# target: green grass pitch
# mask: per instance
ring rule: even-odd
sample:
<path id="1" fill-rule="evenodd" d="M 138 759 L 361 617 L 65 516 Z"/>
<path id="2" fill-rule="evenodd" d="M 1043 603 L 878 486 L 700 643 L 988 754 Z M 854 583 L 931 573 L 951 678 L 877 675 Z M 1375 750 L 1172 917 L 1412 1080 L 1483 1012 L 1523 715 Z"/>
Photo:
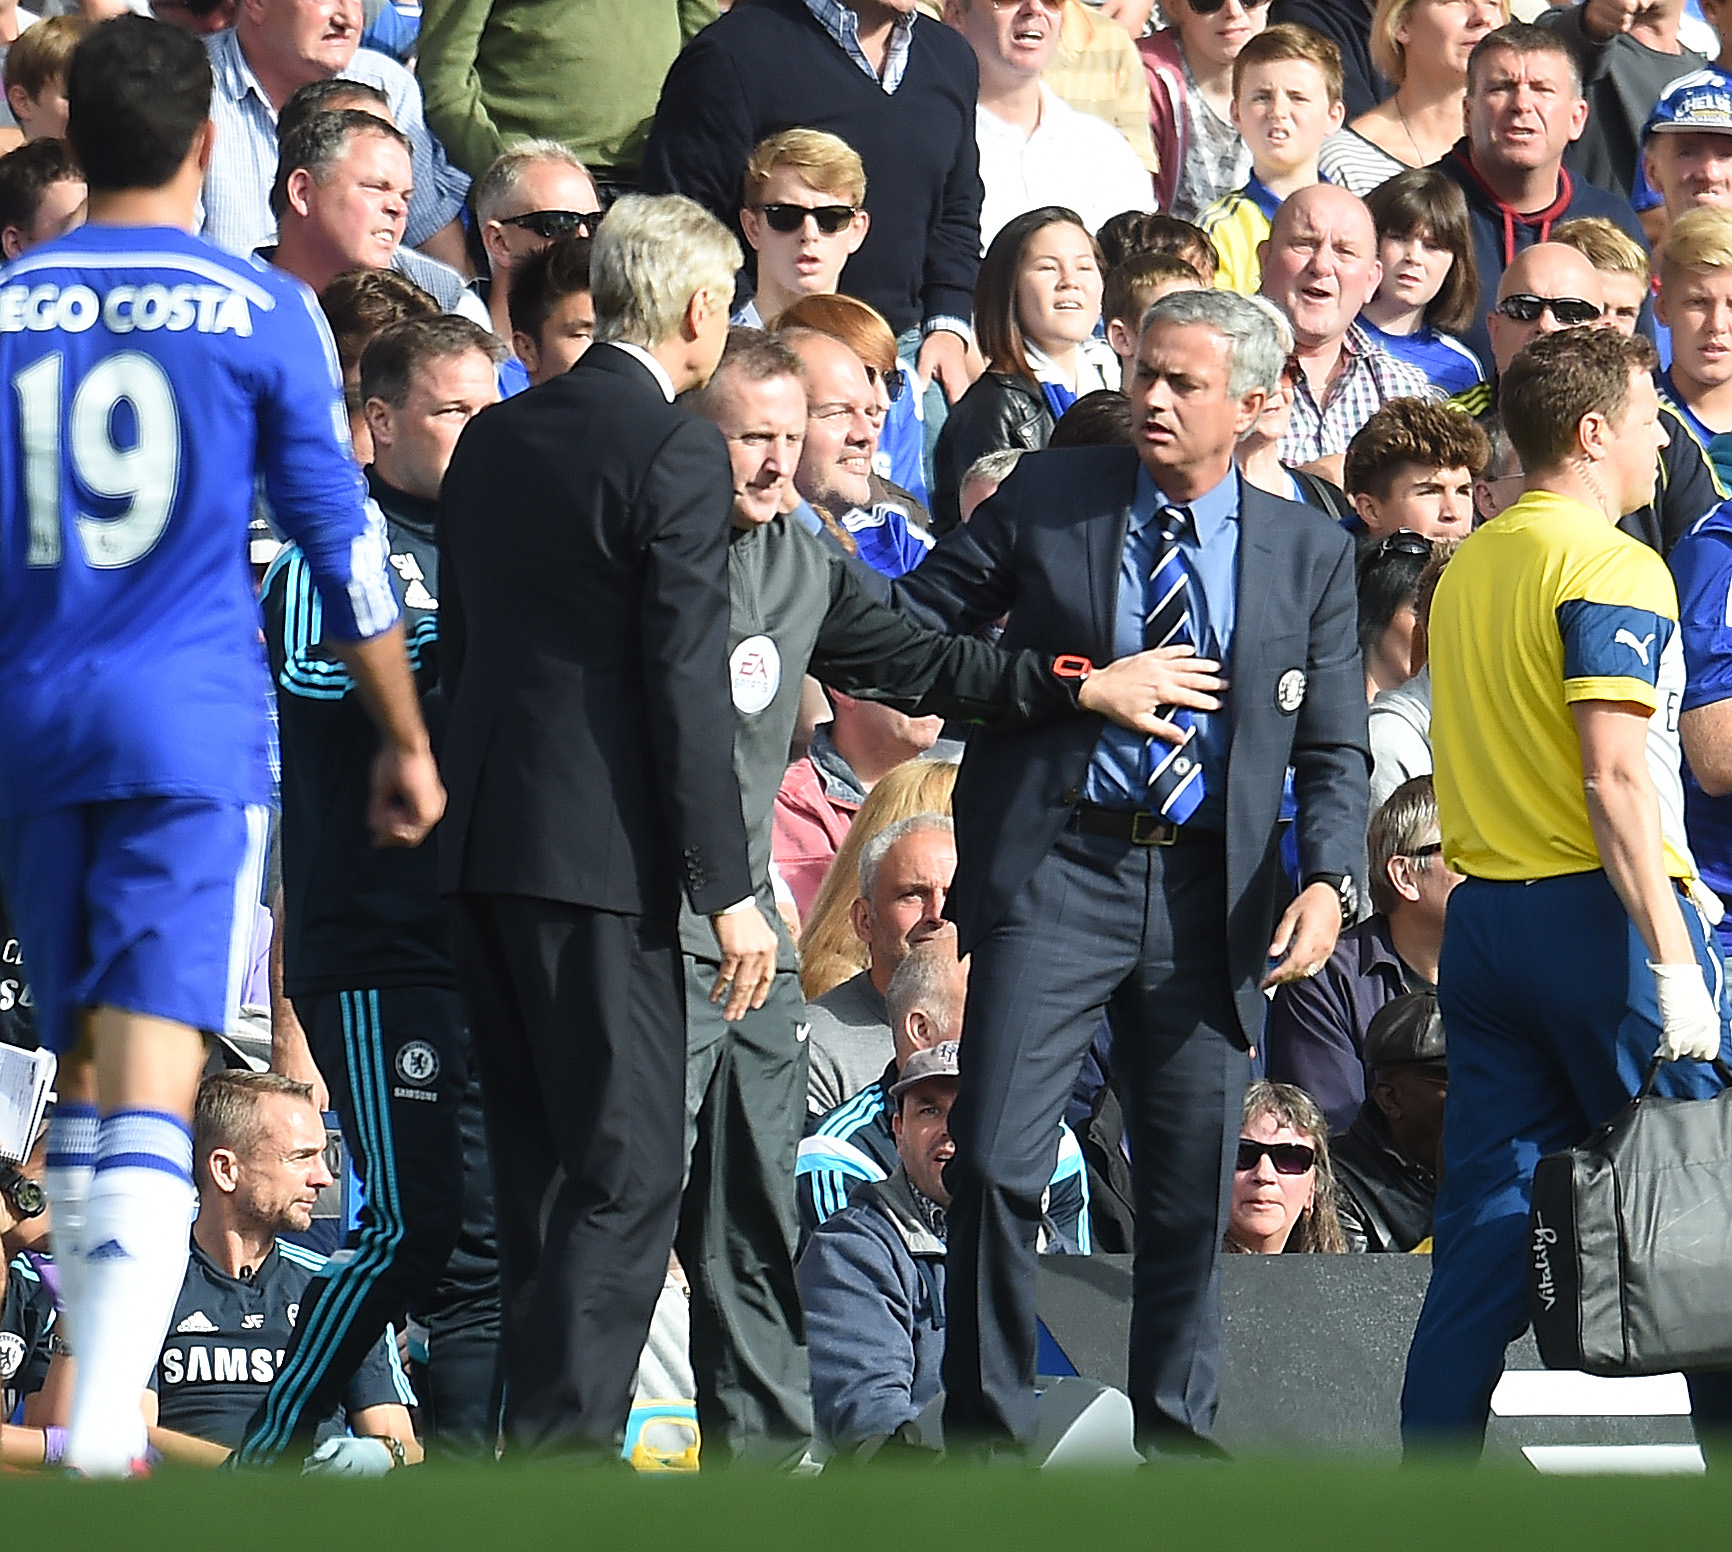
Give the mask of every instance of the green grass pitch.
<path id="1" fill-rule="evenodd" d="M 1177 1552 L 1420 1552 L 1432 1548 L 1519 1548 L 1526 1552 L 1703 1552 L 1732 1545 L 1732 1473 L 1704 1478 L 1543 1478 L 1521 1465 L 1413 1469 L 1289 1457 L 1123 1475 L 955 1469 L 835 1471 L 801 1482 L 747 1471 L 650 1478 L 546 1466 L 468 1470 L 428 1465 L 379 1482 L 303 1482 L 292 1476 L 206 1475 L 167 1470 L 139 1483 L 89 1484 L 12 1475 L 0 1477 L 0 1542 L 8 1552 L 347 1552 L 538 1552 L 551 1548 L 641 1548 L 680 1552 L 919 1552 L 951 1548 L 1095 1552 L 1171 1547 Z"/>

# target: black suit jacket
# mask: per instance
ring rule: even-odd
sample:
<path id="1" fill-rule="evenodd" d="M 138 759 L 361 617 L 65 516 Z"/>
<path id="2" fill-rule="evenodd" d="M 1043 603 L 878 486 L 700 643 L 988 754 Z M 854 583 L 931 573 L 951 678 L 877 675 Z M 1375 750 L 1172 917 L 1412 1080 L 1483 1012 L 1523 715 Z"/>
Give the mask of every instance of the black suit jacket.
<path id="1" fill-rule="evenodd" d="M 1228 901 L 1227 939 L 1235 997 L 1246 1044 L 1260 1039 L 1265 1001 L 1259 991 L 1281 882 L 1278 818 L 1285 769 L 1295 768 L 1301 875 L 1326 872 L 1362 876 L 1370 765 L 1352 547 L 1346 532 L 1309 507 L 1278 499 L 1241 482 L 1237 607 L 1232 646 L 1226 842 Z M 1042 452 L 1025 458 L 1000 491 L 896 585 L 898 604 L 926 622 L 968 632 L 1009 610 L 1003 646 L 1086 652 L 1098 664 L 1111 661 L 1120 566 L 1138 470 L 1137 453 L 1123 447 Z M 1078 802 L 1102 722 L 1081 717 L 1021 731 L 980 732 L 970 742 L 954 798 L 959 863 L 948 906 L 966 953 L 991 929 L 1055 840 Z M 1293 670 L 1304 675 L 1304 697 L 1288 711 L 1296 685 Z"/>
<path id="2" fill-rule="evenodd" d="M 634 915 L 675 908 L 680 885 L 700 916 L 753 894 L 732 751 L 734 717 L 728 685 L 726 548 L 733 483 L 725 443 L 716 427 L 668 404 L 648 368 L 621 350 L 597 345 L 568 374 L 483 412 L 464 430 L 441 493 L 441 665 L 451 704 L 442 760 L 449 805 L 440 833 L 441 890 L 524 895 Z"/>

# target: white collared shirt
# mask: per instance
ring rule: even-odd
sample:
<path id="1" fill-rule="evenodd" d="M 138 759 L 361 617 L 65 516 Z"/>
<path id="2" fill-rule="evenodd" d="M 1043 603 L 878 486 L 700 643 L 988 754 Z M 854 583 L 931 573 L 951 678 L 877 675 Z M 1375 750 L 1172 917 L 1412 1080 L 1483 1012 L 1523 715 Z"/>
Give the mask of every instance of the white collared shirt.
<path id="1" fill-rule="evenodd" d="M 671 378 L 660 362 L 647 350 L 637 344 L 620 339 L 602 342 L 638 360 L 654 377 L 664 397 L 670 404 L 676 399 L 676 391 Z"/>
<path id="2" fill-rule="evenodd" d="M 1126 210 L 1152 210 L 1155 205 L 1151 178 L 1122 134 L 1102 119 L 1073 108 L 1041 84 L 1041 120 L 1031 136 L 980 107 L 976 114 L 976 133 L 984 195 L 981 216 L 982 252 L 1001 228 L 1020 213 L 1056 204 L 1077 211 L 1092 234 L 1107 218 Z"/>

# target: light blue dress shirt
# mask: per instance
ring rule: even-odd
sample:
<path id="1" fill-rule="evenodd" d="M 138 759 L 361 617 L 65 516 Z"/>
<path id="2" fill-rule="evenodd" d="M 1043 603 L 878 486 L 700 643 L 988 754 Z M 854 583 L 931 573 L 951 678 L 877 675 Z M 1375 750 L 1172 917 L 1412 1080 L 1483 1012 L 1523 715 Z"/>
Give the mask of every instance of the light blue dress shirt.
<path id="1" fill-rule="evenodd" d="M 1193 519 L 1178 543 L 1188 571 L 1193 634 L 1198 654 L 1229 665 L 1235 618 L 1240 501 L 1239 477 L 1236 468 L 1218 485 L 1188 504 Z M 1139 469 L 1119 575 L 1113 642 L 1115 659 L 1143 651 L 1148 583 L 1160 541 L 1154 514 L 1171 503 L 1145 469 Z M 1106 806 L 1139 808 L 1148 806 L 1146 738 L 1111 723 L 1100 734 L 1084 786 L 1085 800 Z M 1220 712 L 1195 712 L 1196 751 L 1203 765 L 1206 797 L 1188 823 L 1193 828 L 1223 831 L 1231 718 L 1226 695 Z"/>

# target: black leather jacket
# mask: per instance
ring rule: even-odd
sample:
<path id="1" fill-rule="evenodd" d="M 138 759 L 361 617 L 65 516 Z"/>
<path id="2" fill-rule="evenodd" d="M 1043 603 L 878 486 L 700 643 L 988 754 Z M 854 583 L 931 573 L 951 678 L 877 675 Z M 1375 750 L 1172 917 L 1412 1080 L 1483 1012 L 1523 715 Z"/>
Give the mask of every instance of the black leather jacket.
<path id="1" fill-rule="evenodd" d="M 1337 1190 L 1337 1210 L 1351 1252 L 1409 1252 L 1430 1236 L 1438 1183 L 1431 1170 L 1397 1150 L 1381 1111 L 1368 1099 L 1347 1131 L 1331 1139 L 1330 1153 Z"/>
<path id="2" fill-rule="evenodd" d="M 987 453 L 1015 448 L 1036 451 L 1046 446 L 1056 423 L 1040 387 L 1015 375 L 989 371 L 974 383 L 951 409 L 938 437 L 934 453 L 935 490 L 932 516 L 937 534 L 942 535 L 960 523 L 959 498 L 961 483 L 971 465 Z"/>

